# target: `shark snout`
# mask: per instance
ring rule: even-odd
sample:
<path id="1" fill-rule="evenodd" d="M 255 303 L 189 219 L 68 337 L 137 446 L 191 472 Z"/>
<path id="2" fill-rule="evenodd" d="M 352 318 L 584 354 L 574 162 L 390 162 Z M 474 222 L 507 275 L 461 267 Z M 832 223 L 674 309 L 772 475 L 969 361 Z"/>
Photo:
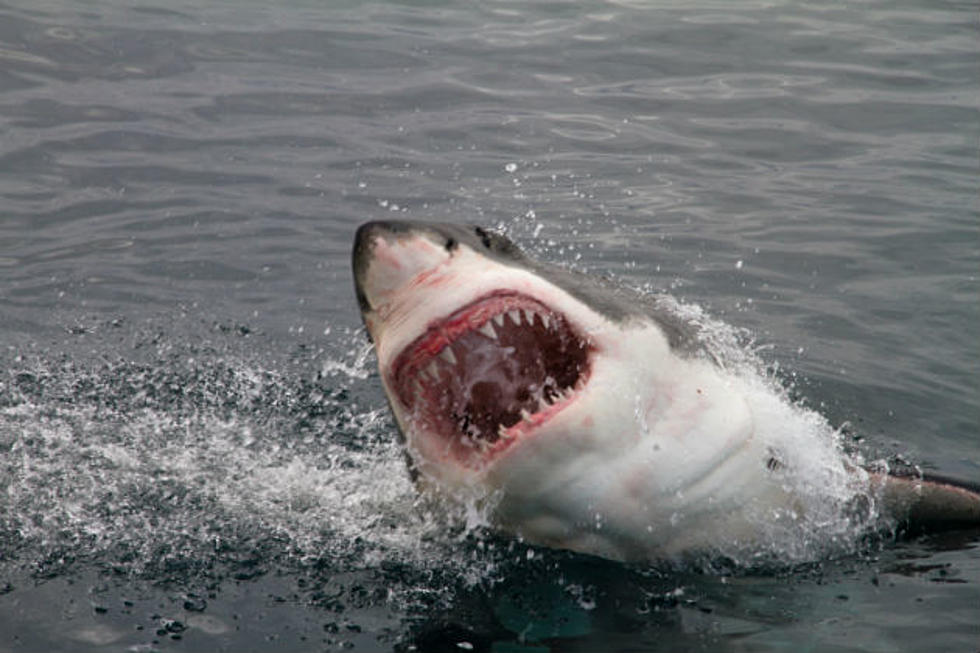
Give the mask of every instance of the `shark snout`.
<path id="1" fill-rule="evenodd" d="M 448 260 L 452 248 L 446 246 L 446 238 L 425 228 L 406 222 L 373 221 L 364 224 L 357 229 L 352 256 L 352 263 L 356 294 L 362 313 L 376 311 L 390 300 L 399 291 Z"/>
<path id="2" fill-rule="evenodd" d="M 356 295 L 362 314 L 371 311 L 372 303 L 369 296 L 368 275 L 374 256 L 375 244 L 380 241 L 385 241 L 393 232 L 389 223 L 377 221 L 363 223 L 356 231 L 354 245 L 352 252 L 352 266 Z"/>

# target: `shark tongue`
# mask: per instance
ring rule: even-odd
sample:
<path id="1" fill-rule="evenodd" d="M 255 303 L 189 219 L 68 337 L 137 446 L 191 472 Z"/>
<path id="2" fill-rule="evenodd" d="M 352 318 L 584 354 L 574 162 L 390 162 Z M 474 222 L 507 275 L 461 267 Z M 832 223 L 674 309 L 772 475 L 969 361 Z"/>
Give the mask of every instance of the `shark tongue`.
<path id="1" fill-rule="evenodd" d="M 456 312 L 406 349 L 395 366 L 395 386 L 399 398 L 422 425 L 450 440 L 450 448 L 457 457 L 468 460 L 476 453 L 501 445 L 501 434 L 522 420 L 547 410 L 571 390 L 588 371 L 589 349 L 587 341 L 577 335 L 564 318 L 533 299 L 517 295 L 498 295 L 483 299 Z"/>

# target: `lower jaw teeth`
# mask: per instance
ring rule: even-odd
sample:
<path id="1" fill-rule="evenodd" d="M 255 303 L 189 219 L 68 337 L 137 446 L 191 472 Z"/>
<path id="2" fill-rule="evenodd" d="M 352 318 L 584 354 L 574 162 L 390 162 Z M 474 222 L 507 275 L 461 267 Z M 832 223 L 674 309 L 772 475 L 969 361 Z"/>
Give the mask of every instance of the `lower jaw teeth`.
<path id="1" fill-rule="evenodd" d="M 514 439 L 515 435 L 511 431 L 517 424 L 508 426 L 502 423 L 496 429 L 496 439 L 481 437 L 477 435 L 464 434 L 462 438 L 465 445 L 485 451 L 493 447 L 494 443 L 500 439 L 509 441 Z M 526 408 L 520 409 L 520 421 L 532 424 L 534 415 L 553 406 L 557 403 L 566 400 L 574 392 L 572 388 L 556 389 L 550 397 L 539 397 L 537 407 L 533 413 Z"/>

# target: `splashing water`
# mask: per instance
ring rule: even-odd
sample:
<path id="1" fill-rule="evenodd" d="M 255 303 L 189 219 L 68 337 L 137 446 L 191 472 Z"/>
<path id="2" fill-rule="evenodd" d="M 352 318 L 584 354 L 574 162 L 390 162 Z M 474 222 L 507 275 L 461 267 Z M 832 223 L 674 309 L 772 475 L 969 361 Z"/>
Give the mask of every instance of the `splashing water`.
<path id="1" fill-rule="evenodd" d="M 186 583 L 189 579 L 223 577 L 248 578 L 278 566 L 327 569 L 331 575 L 395 564 L 407 565 L 410 573 L 428 574 L 429 567 L 465 563 L 444 521 L 427 513 L 409 479 L 391 421 L 376 384 L 373 357 L 360 332 L 347 333 L 341 350 L 351 352 L 346 358 L 300 348 L 289 363 L 262 361 L 251 353 L 258 335 L 231 330 L 200 342 L 171 340 L 155 332 L 134 334 L 132 349 L 111 345 L 114 359 L 38 351 L 8 356 L 0 382 L 0 511 L 1 575 L 52 578 L 78 568 L 91 566 L 127 576 Z M 390 588 L 410 607 L 416 585 Z"/>
<path id="2" fill-rule="evenodd" d="M 752 411 L 755 437 L 768 444 L 774 473 L 786 490 L 798 498 L 797 506 L 790 510 L 756 514 L 753 519 L 764 547 L 736 548 L 721 552 L 741 566 L 783 566 L 853 552 L 866 543 L 867 536 L 894 526 L 880 510 L 879 498 L 870 488 L 861 466 L 864 462 L 859 452 L 845 452 L 840 431 L 832 427 L 823 416 L 789 397 L 791 386 L 786 386 L 777 374 L 778 366 L 766 366 L 750 333 L 708 316 L 700 306 L 682 303 L 669 296 L 662 301 L 669 310 L 695 327 L 706 355 L 736 380 Z"/>

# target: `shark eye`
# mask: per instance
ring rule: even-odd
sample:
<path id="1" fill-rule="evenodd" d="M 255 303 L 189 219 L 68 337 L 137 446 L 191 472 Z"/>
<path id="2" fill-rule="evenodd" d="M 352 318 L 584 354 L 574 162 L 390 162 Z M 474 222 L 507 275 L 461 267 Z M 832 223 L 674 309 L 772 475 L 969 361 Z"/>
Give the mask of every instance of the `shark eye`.
<path id="1" fill-rule="evenodd" d="M 446 251 L 451 253 L 453 251 L 458 247 L 458 241 L 454 238 L 450 237 L 446 239 L 445 247 Z"/>
<path id="2" fill-rule="evenodd" d="M 483 245 L 488 249 L 492 249 L 492 245 L 493 241 L 490 234 L 487 231 L 480 227 L 476 227 L 475 230 L 476 235 L 481 239 Z"/>

